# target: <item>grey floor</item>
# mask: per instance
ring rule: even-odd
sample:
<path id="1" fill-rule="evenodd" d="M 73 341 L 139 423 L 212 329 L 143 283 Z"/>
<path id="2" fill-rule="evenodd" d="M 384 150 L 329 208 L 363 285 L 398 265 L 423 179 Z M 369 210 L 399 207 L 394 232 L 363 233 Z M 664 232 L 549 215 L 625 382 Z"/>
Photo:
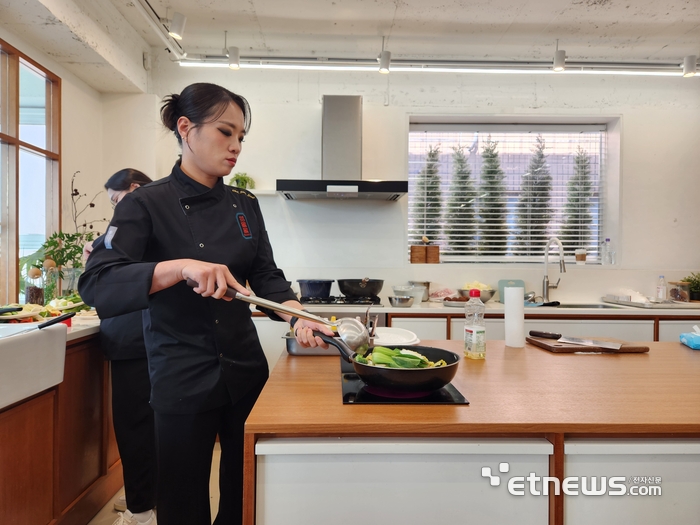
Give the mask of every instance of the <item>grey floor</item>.
<path id="1" fill-rule="evenodd" d="M 218 476 L 220 453 L 220 448 L 218 442 L 215 446 L 212 464 L 212 470 L 210 480 L 210 502 L 212 515 L 212 519 L 215 517 L 219 499 L 218 484 Z M 87 525 L 112 525 L 118 518 L 118 513 L 114 509 L 114 502 L 123 492 L 123 488 L 111 499 Z"/>

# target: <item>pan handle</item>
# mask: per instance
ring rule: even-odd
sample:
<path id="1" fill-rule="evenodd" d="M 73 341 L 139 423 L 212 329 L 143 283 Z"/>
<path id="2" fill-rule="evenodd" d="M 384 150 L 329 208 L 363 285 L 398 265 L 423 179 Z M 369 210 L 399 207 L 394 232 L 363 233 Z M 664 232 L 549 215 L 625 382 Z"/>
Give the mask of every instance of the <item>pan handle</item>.
<path id="1" fill-rule="evenodd" d="M 42 329 L 47 327 L 61 322 L 74 316 L 75 316 L 76 312 L 69 312 L 71 313 L 66 313 L 56 317 L 52 318 L 49 320 L 38 325 L 37 326 L 38 329 Z"/>
<path id="2" fill-rule="evenodd" d="M 323 333 L 318 331 L 314 331 L 313 335 L 320 338 L 325 342 L 339 349 L 341 356 L 346 362 L 351 363 L 354 361 L 354 356 L 355 354 L 341 339 L 337 338 L 331 337 Z"/>
<path id="3" fill-rule="evenodd" d="M 329 326 L 335 326 L 335 324 L 325 319 L 305 311 L 283 305 L 269 300 L 254 296 L 246 296 L 241 294 L 231 287 L 228 287 L 225 296 L 276 311 L 288 314 L 298 318 L 301 318 Z M 187 279 L 187 284 L 193 288 L 199 286 L 197 282 L 191 279 Z"/>

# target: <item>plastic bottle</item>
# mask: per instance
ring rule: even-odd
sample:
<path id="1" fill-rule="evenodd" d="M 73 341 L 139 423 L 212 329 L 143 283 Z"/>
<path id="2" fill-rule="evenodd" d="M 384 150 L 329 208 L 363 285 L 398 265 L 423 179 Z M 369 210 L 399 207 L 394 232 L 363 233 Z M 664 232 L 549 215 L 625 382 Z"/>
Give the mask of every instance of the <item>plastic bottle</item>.
<path id="1" fill-rule="evenodd" d="M 656 299 L 663 301 L 666 301 L 667 297 L 667 287 L 664 275 L 660 275 L 656 289 Z"/>
<path id="2" fill-rule="evenodd" d="M 602 265 L 610 265 L 614 264 L 615 260 L 615 252 L 613 248 L 611 243 L 610 238 L 605 238 L 605 241 L 601 245 L 600 256 Z"/>
<path id="3" fill-rule="evenodd" d="M 480 298 L 480 290 L 476 289 L 472 289 L 469 293 L 470 297 L 469 301 L 465 305 L 465 345 L 464 350 L 466 358 L 475 359 L 484 359 L 486 350 L 485 343 L 485 326 L 484 319 L 485 307 Z"/>
<path id="4" fill-rule="evenodd" d="M 615 263 L 615 255 L 616 253 L 612 244 L 609 237 L 605 239 L 606 248 L 605 253 L 606 251 L 606 264 L 609 265 L 614 265 Z"/>

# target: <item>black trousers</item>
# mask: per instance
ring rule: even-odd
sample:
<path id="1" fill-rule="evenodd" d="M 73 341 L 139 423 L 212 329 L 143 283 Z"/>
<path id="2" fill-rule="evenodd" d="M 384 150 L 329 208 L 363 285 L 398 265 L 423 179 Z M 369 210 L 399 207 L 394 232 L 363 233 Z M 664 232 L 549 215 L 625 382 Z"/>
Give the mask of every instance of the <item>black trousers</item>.
<path id="1" fill-rule="evenodd" d="M 144 512 L 155 507 L 156 501 L 157 465 L 154 414 L 149 403 L 151 389 L 147 359 L 111 360 L 112 400 L 112 408 L 115 433 L 123 469 L 125 491 L 128 509 L 134 513 Z"/>
<path id="2" fill-rule="evenodd" d="M 157 517 L 159 525 L 211 525 L 209 483 L 214 445 L 218 433 L 221 447 L 221 459 L 219 471 L 219 509 L 213 525 L 238 525 L 242 523 L 243 479 L 243 451 L 244 423 L 264 385 L 264 380 L 234 405 L 230 403 L 220 408 L 197 414 L 171 414 L 155 413 L 158 459 L 158 482 Z"/>

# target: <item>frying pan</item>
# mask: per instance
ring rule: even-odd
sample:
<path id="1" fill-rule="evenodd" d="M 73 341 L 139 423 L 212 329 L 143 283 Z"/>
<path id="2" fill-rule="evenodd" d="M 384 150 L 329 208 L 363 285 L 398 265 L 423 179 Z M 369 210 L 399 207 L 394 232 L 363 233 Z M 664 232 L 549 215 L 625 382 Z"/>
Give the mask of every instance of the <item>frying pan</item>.
<path id="1" fill-rule="evenodd" d="M 431 361 L 436 362 L 443 358 L 448 365 L 441 367 L 408 369 L 379 367 L 358 363 L 354 358 L 357 354 L 348 348 L 342 340 L 327 336 L 319 332 L 314 333 L 320 337 L 329 344 L 339 349 L 342 358 L 351 363 L 356 374 L 370 387 L 391 393 L 425 393 L 426 395 L 443 387 L 450 383 L 456 374 L 460 358 L 458 354 L 450 351 L 433 347 L 406 345 L 396 345 L 391 348 L 412 350 L 421 353 Z"/>
<path id="2" fill-rule="evenodd" d="M 343 295 L 351 297 L 362 297 L 377 296 L 383 287 L 383 280 L 365 278 L 363 279 L 337 279 L 340 291 Z"/>

